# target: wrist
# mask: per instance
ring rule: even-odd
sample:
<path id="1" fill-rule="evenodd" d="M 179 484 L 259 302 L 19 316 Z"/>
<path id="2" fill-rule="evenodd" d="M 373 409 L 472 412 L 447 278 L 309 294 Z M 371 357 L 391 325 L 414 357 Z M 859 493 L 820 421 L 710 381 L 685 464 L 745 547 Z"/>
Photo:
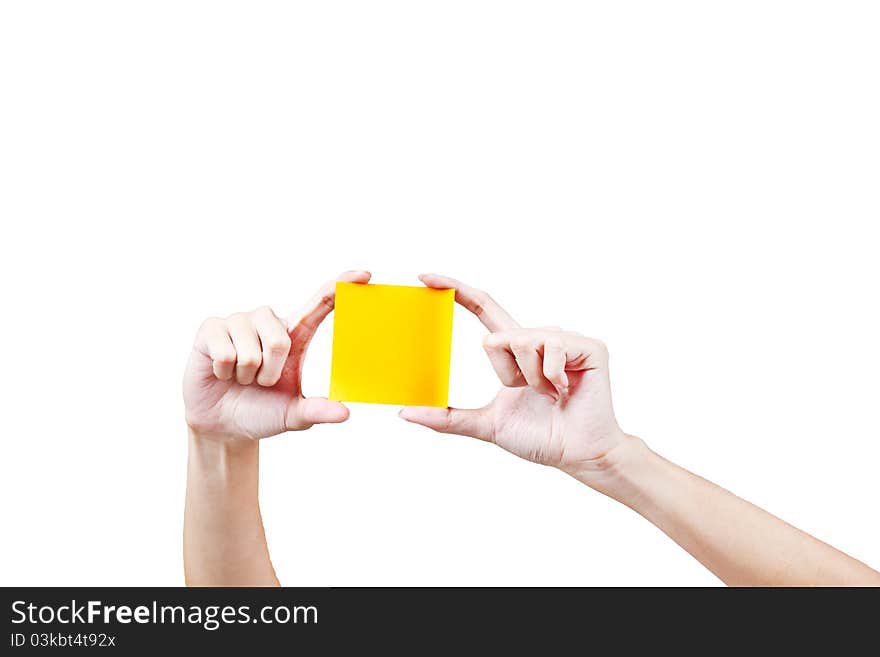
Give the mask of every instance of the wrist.
<path id="1" fill-rule="evenodd" d="M 628 506 L 635 506 L 639 493 L 641 480 L 650 469 L 652 460 L 658 457 L 639 437 L 622 433 L 615 445 L 599 458 L 581 461 L 571 467 L 565 469 L 566 473 L 588 486 Z"/>
<path id="2" fill-rule="evenodd" d="M 237 440 L 216 434 L 199 432 L 190 427 L 188 444 L 189 456 L 189 476 L 207 477 L 224 481 L 231 480 L 243 472 L 256 471 L 258 467 L 259 442 L 250 440 Z"/>

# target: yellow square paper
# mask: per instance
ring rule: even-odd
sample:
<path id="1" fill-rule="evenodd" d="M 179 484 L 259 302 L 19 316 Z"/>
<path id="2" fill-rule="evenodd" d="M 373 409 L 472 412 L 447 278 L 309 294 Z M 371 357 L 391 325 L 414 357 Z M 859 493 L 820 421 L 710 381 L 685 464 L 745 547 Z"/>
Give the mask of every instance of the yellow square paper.
<path id="1" fill-rule="evenodd" d="M 338 282 L 336 288 L 331 376 L 329 399 L 344 401 L 447 407 L 454 291 L 418 287 Z"/>

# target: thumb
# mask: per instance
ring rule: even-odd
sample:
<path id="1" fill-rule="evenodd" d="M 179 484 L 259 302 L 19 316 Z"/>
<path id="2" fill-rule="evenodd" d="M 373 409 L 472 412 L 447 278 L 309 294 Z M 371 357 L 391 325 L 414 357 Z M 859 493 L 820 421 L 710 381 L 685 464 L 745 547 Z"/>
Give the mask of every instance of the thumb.
<path id="1" fill-rule="evenodd" d="M 286 418 L 287 430 L 299 430 L 306 429 L 314 424 L 323 423 L 341 423 L 349 418 L 349 408 L 337 401 L 332 401 L 322 397 L 312 397 L 296 400 L 288 409 Z"/>
<path id="2" fill-rule="evenodd" d="M 401 418 L 409 422 L 422 425 L 442 433 L 463 435 L 477 438 L 486 441 L 492 442 L 492 425 L 486 409 L 467 409 L 424 407 L 413 406 L 415 407 L 404 407 L 399 414 Z"/>

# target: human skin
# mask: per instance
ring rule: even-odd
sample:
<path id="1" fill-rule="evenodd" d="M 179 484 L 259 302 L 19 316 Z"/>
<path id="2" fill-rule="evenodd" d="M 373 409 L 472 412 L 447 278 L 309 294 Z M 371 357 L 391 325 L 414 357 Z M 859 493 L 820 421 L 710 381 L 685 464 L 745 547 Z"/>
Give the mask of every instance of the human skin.
<path id="1" fill-rule="evenodd" d="M 283 320 L 266 307 L 224 318 L 209 318 L 199 328 L 184 377 L 183 390 L 189 436 L 189 450 L 184 527 L 184 560 L 186 584 L 198 586 L 278 586 L 278 581 L 269 557 L 258 499 L 259 463 L 259 439 L 286 432 L 304 430 L 316 424 L 345 422 L 350 412 L 343 404 L 320 397 L 304 398 L 301 386 L 302 367 L 308 344 L 321 322 L 332 311 L 335 299 L 335 281 L 330 281 L 297 313 Z M 339 276 L 338 281 L 365 283 L 371 278 L 367 271 L 350 271 Z"/>
<path id="2" fill-rule="evenodd" d="M 495 444 L 527 460 L 554 467 L 627 506 L 651 521 L 728 585 L 880 585 L 880 573 L 717 486 L 665 460 L 619 427 L 612 406 L 607 350 L 602 342 L 555 328 L 523 329 L 487 294 L 445 276 L 427 274 L 420 277 L 427 287 L 455 289 L 456 301 L 476 315 L 489 331 L 483 346 L 503 386 L 492 402 L 480 409 L 406 407 L 399 413 L 403 419 L 441 432 L 471 436 Z M 287 431 L 305 429 L 319 422 L 343 422 L 349 410 L 339 402 L 301 396 L 301 371 L 308 343 L 321 321 L 332 311 L 335 292 L 331 281 L 295 316 L 281 321 L 268 308 L 205 322 L 199 331 L 183 382 L 189 437 L 189 456 L 184 537 L 185 582 L 190 585 L 278 585 L 265 540 L 258 499 L 259 439 Z M 367 283 L 370 273 L 358 271 L 344 273 L 338 280 Z"/>
<path id="3" fill-rule="evenodd" d="M 653 523 L 729 586 L 880 585 L 880 573 L 729 492 L 657 455 L 640 439 L 621 430 L 614 415 L 611 397 L 608 351 L 602 342 L 559 329 L 523 329 L 488 295 L 448 277 L 424 274 L 420 279 L 430 287 L 456 289 L 456 301 L 477 315 L 490 332 L 484 340 L 485 350 L 504 387 L 486 407 L 466 410 L 411 407 L 401 410 L 402 418 L 442 432 L 471 436 L 494 443 L 520 457 L 559 469 L 590 487 L 626 505 Z"/>

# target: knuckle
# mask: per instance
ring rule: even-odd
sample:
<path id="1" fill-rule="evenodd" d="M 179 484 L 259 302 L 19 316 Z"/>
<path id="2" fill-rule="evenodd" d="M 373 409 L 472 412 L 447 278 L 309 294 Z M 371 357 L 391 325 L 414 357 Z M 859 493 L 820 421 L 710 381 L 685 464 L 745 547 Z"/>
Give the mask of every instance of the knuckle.
<path id="1" fill-rule="evenodd" d="M 252 313 L 255 317 L 267 318 L 271 317 L 274 318 L 275 316 L 273 310 L 267 305 L 263 305 L 253 310 Z"/>
<path id="2" fill-rule="evenodd" d="M 557 350 L 561 349 L 563 344 L 561 338 L 556 336 L 551 336 L 546 339 L 544 343 L 545 349 Z"/>
<path id="3" fill-rule="evenodd" d="M 601 340 L 589 338 L 584 338 L 588 342 L 588 346 L 590 351 L 594 357 L 604 360 L 608 360 L 609 352 L 607 345 Z"/>
<path id="4" fill-rule="evenodd" d="M 320 287 L 316 296 L 320 304 L 328 304 L 332 305 L 335 298 L 336 280 L 331 280 L 326 282 Z"/>
<path id="5" fill-rule="evenodd" d="M 496 333 L 491 333 L 485 336 L 483 340 L 483 346 L 487 351 L 501 349 L 508 345 L 509 347 L 513 335 L 509 332 L 494 332 Z"/>
<path id="6" fill-rule="evenodd" d="M 218 364 L 223 365 L 228 365 L 234 363 L 236 359 L 236 355 L 234 351 L 230 350 L 220 350 L 213 355 L 213 361 Z"/>
<path id="7" fill-rule="evenodd" d="M 256 369 L 261 364 L 262 360 L 261 355 L 257 354 L 248 354 L 239 356 L 237 365 L 242 369 Z"/>
<path id="8" fill-rule="evenodd" d="M 285 335 L 270 339 L 265 342 L 264 346 L 267 352 L 272 355 L 277 356 L 287 355 L 291 346 L 291 339 Z"/>
<path id="9" fill-rule="evenodd" d="M 531 340 L 529 334 L 521 334 L 511 338 L 509 343 L 512 351 L 517 352 L 524 352 L 530 349 L 531 345 Z"/>
<path id="10" fill-rule="evenodd" d="M 474 314 L 478 316 L 482 315 L 485 311 L 487 306 L 492 302 L 491 298 L 488 293 L 482 290 L 474 289 L 472 296 L 472 307 L 471 309 Z"/>
<path id="11" fill-rule="evenodd" d="M 200 325 L 199 332 L 203 332 L 214 328 L 223 324 L 223 320 L 218 317 L 213 316 L 205 319 Z"/>

